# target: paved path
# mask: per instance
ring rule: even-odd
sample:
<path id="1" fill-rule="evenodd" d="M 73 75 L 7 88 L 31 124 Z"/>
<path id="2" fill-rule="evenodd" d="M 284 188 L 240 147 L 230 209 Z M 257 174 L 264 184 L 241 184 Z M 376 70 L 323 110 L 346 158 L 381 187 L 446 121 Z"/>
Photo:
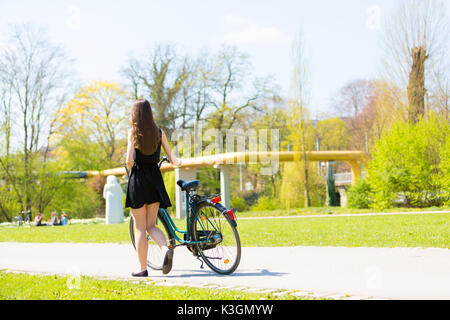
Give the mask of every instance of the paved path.
<path id="1" fill-rule="evenodd" d="M 151 271 L 149 277 L 158 283 L 187 285 L 258 288 L 284 289 L 299 295 L 312 292 L 319 296 L 334 296 L 369 297 L 403 299 L 450 299 L 450 250 L 429 248 L 364 248 L 328 247 L 267 247 L 243 248 L 241 263 L 235 274 L 228 276 L 221 276 L 214 273 L 205 265 L 205 269 L 200 269 L 200 262 L 191 255 L 184 247 L 175 249 L 174 265 L 171 273 L 165 277 L 161 272 Z M 131 245 L 110 244 L 28 243 L 0 243 L 0 268 L 12 270 L 51 273 L 79 274 L 115 278 L 131 278 L 130 273 L 138 268 L 136 253 Z"/>

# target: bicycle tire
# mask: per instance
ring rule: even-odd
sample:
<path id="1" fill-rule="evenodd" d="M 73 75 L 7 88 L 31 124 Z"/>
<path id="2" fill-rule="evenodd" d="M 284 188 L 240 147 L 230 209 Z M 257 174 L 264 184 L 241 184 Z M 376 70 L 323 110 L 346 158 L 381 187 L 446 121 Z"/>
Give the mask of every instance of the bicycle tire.
<path id="1" fill-rule="evenodd" d="M 147 263 L 148 267 L 154 270 L 162 270 L 164 257 L 156 244 L 147 233 L 147 237 L 149 244 Z M 161 218 L 160 212 L 158 211 L 157 221 L 157 225 L 161 230 L 160 226 L 162 225 L 162 230 L 165 234 L 165 235 L 170 247 L 175 245 L 175 240 L 165 220 Z M 129 229 L 131 241 L 135 250 L 136 250 L 135 238 L 134 227 L 134 218 L 130 215 Z"/>
<path id="2" fill-rule="evenodd" d="M 195 250 L 205 263 L 215 272 L 221 274 L 231 274 L 236 270 L 240 262 L 241 254 L 241 244 L 239 235 L 236 227 L 228 216 L 222 213 L 220 208 L 206 200 L 196 205 L 194 209 L 200 220 L 202 215 L 206 215 L 209 220 L 208 224 L 215 224 L 218 233 L 212 228 L 208 230 L 204 230 L 199 226 L 199 222 L 195 215 L 191 215 L 189 227 L 191 235 L 194 241 L 204 240 L 204 237 L 216 236 L 219 232 L 221 240 L 218 244 L 205 243 L 195 244 Z M 231 244 L 233 245 L 219 246 L 221 243 L 226 244 Z M 227 256 L 223 255 L 227 252 Z"/>

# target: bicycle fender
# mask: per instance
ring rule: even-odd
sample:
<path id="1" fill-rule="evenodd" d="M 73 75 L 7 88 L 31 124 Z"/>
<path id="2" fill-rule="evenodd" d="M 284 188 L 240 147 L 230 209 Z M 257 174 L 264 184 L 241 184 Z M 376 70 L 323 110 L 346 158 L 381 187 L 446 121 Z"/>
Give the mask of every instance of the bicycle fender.
<path id="1" fill-rule="evenodd" d="M 194 209 L 196 211 L 198 211 L 198 208 L 205 203 L 207 203 L 214 206 L 223 214 L 226 209 L 224 206 L 219 203 L 213 204 L 210 199 L 205 199 L 200 201 L 195 204 Z"/>
<path id="2" fill-rule="evenodd" d="M 218 210 L 224 215 L 228 217 L 230 219 L 233 226 L 233 227 L 237 227 L 237 223 L 234 217 L 234 215 L 230 216 L 227 209 L 221 204 L 220 203 L 216 203 L 215 205 Z M 234 210 L 230 210 L 233 212 L 231 213 L 234 213 Z"/>
<path id="3" fill-rule="evenodd" d="M 218 209 L 221 214 L 228 216 L 227 210 L 222 204 L 218 202 L 216 203 L 212 203 L 210 199 L 205 200 L 207 199 L 199 201 L 194 207 L 194 211 L 198 211 L 198 207 L 204 203 L 207 203 L 212 205 Z M 237 227 L 237 222 L 233 219 L 230 218 L 231 221 L 233 226 L 236 227 Z"/>
<path id="4" fill-rule="evenodd" d="M 214 204 L 217 209 L 223 214 L 225 213 L 227 209 L 220 203 L 219 202 L 215 204 Z"/>

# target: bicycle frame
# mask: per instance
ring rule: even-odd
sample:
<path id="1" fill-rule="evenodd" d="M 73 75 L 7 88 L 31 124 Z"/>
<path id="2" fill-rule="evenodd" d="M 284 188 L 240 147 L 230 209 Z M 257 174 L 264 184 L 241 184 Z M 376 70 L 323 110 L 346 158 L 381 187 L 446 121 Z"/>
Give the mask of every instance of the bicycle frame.
<path id="1" fill-rule="evenodd" d="M 192 244 L 203 243 L 207 240 L 199 241 L 195 241 L 191 240 L 190 228 L 189 227 L 191 214 L 194 214 L 195 217 L 204 231 L 203 223 L 199 219 L 197 214 L 194 209 L 194 206 L 190 204 L 190 196 L 188 192 L 186 192 L 186 230 L 182 230 L 178 229 L 166 209 L 159 208 L 159 212 L 162 218 L 166 221 L 169 228 L 176 241 L 183 245 L 188 245 Z M 182 239 L 176 234 L 178 233 L 186 235 L 186 239 Z M 210 223 L 214 228 L 217 232 L 217 230 L 214 225 L 215 224 Z M 209 218 L 205 217 L 207 221 L 210 221 Z"/>
<path id="2" fill-rule="evenodd" d="M 202 229 L 206 233 L 204 226 L 203 228 L 203 223 L 199 219 L 194 209 L 194 205 L 191 205 L 191 197 L 187 191 L 186 194 L 186 231 L 178 229 L 166 209 L 159 208 L 159 214 L 166 222 L 170 230 L 176 241 L 177 241 L 182 245 L 187 245 L 207 242 L 207 239 L 200 241 L 195 241 L 191 240 L 190 230 L 189 226 L 190 222 L 190 217 L 191 211 L 199 223 Z M 165 155 L 162 160 L 159 162 L 158 166 L 161 167 L 162 162 L 169 160 Z M 128 177 L 130 176 L 130 172 L 127 165 L 125 163 L 124 166 Z M 217 231 L 213 223 L 212 224 L 207 216 L 206 221 Z M 176 234 L 178 233 L 186 235 L 186 239 L 182 239 Z"/>

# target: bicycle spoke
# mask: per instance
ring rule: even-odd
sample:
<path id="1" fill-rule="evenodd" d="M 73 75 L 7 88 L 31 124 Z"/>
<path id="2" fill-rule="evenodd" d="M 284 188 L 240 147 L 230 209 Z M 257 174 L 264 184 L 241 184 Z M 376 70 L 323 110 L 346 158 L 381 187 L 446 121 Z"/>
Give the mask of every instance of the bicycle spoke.
<path id="1" fill-rule="evenodd" d="M 198 231 L 205 236 L 196 236 L 198 241 L 205 241 L 197 245 L 200 255 L 210 268 L 219 273 L 227 274 L 233 272 L 239 263 L 240 259 L 240 241 L 236 231 L 224 215 L 216 208 L 210 205 L 207 205 L 198 211 L 198 215 L 201 217 L 195 221 L 195 226 L 194 230 Z M 219 234 L 220 239 L 216 239 Z"/>

